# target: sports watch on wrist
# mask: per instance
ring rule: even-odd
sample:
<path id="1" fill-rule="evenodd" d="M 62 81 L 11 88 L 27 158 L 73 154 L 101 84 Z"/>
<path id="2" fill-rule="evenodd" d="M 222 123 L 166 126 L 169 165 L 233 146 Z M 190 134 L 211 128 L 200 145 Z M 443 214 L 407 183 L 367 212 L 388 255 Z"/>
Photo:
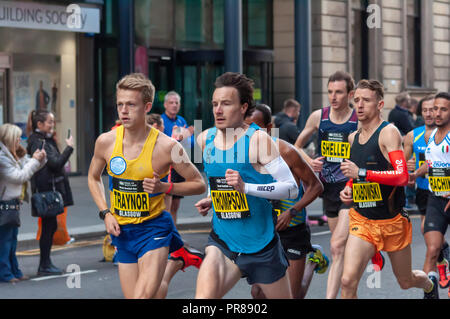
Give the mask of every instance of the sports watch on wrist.
<path id="1" fill-rule="evenodd" d="M 358 173 L 358 178 L 360 179 L 364 179 L 365 181 L 367 173 L 367 169 L 363 168 L 359 168 Z"/>
<path id="2" fill-rule="evenodd" d="M 104 210 L 103 210 L 99 212 L 99 217 L 102 221 L 103 219 L 104 221 L 106 214 L 111 213 L 109 208 Z"/>
<path id="3" fill-rule="evenodd" d="M 291 216 L 292 217 L 296 217 L 298 213 L 298 212 L 299 211 L 294 208 L 290 208 L 289 212 Z"/>

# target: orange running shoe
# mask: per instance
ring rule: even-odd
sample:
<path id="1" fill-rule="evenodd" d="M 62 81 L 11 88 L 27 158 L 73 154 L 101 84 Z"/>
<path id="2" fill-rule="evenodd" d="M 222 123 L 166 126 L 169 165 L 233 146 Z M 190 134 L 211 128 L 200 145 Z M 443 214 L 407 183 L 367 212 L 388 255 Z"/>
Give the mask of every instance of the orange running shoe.
<path id="1" fill-rule="evenodd" d="M 170 254 L 169 257 L 170 260 L 179 260 L 183 262 L 183 266 L 181 270 L 184 271 L 184 269 L 190 266 L 193 266 L 199 269 L 205 255 L 201 253 L 201 252 L 191 247 L 189 247 L 189 248 L 185 246 Z"/>
<path id="2" fill-rule="evenodd" d="M 377 251 L 373 257 L 372 258 L 372 263 L 374 266 L 374 270 L 377 271 L 381 271 L 384 267 L 385 263 L 385 259 L 383 255 L 382 255 L 380 251 Z"/>
<path id="3" fill-rule="evenodd" d="M 437 264 L 437 267 L 439 275 L 439 284 L 442 289 L 449 287 L 450 281 L 448 275 L 447 277 L 447 272 L 448 262 L 445 258 L 443 261 Z"/>

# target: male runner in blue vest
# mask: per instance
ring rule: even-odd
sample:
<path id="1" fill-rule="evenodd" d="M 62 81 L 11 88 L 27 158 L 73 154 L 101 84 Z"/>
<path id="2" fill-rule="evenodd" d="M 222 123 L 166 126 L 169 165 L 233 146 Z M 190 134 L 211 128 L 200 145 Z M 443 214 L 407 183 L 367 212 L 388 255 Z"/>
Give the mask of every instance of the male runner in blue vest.
<path id="1" fill-rule="evenodd" d="M 197 280 L 196 298 L 222 298 L 242 277 L 246 277 L 249 284 L 258 284 L 267 298 L 292 298 L 286 273 L 288 263 L 275 228 L 272 212 L 272 206 L 268 200 L 279 199 L 295 199 L 298 195 L 298 186 L 287 164 L 281 157 L 274 141 L 256 125 L 248 125 L 243 120 L 254 110 L 253 93 L 253 82 L 243 74 L 227 72 L 216 79 L 212 102 L 215 126 L 199 135 L 197 140 L 203 151 L 204 169 L 208 179 L 210 196 L 198 202 L 196 206 L 200 214 L 204 215 L 213 208 L 212 229 L 205 251 L 206 255 L 200 268 Z"/>

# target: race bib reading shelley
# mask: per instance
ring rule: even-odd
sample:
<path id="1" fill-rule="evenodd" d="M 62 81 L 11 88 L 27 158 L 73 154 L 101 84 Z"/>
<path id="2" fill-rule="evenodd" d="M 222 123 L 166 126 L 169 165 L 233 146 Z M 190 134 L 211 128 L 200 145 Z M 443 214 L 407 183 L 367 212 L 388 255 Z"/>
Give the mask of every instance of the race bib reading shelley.
<path id="1" fill-rule="evenodd" d="M 213 206 L 215 211 L 218 218 L 223 219 L 239 219 L 246 218 L 250 217 L 250 212 L 248 204 L 246 194 L 238 192 L 231 186 L 226 183 L 226 179 L 223 177 L 211 177 L 209 178 L 211 193 L 211 197 Z"/>
<path id="2" fill-rule="evenodd" d="M 339 163 L 343 161 L 343 159 L 350 159 L 350 144 L 348 141 L 348 133 L 338 133 L 326 132 L 322 134 L 321 149 L 321 154 L 325 157 L 327 162 Z"/>
<path id="3" fill-rule="evenodd" d="M 122 217 L 133 217 L 131 218 L 146 217 L 150 215 L 150 201 L 148 193 L 144 192 L 143 188 L 142 181 L 128 180 L 116 178 L 113 178 L 113 205 L 115 213 Z"/>

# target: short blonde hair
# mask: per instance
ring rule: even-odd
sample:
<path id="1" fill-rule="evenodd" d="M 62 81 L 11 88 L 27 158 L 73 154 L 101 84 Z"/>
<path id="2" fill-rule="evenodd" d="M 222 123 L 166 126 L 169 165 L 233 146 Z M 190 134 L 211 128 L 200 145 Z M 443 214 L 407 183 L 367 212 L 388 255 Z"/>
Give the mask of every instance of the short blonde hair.
<path id="1" fill-rule="evenodd" d="M 2 142 L 14 155 L 15 153 L 15 148 L 14 148 L 16 140 L 22 135 L 22 129 L 15 125 L 13 124 L 7 123 L 0 126 L 0 142 Z"/>
<path id="2" fill-rule="evenodd" d="M 118 82 L 116 86 L 116 90 L 122 89 L 123 90 L 136 90 L 141 91 L 144 104 L 153 103 L 154 99 L 155 92 L 155 88 L 151 81 L 144 74 L 140 73 L 132 73 L 125 76 Z"/>

